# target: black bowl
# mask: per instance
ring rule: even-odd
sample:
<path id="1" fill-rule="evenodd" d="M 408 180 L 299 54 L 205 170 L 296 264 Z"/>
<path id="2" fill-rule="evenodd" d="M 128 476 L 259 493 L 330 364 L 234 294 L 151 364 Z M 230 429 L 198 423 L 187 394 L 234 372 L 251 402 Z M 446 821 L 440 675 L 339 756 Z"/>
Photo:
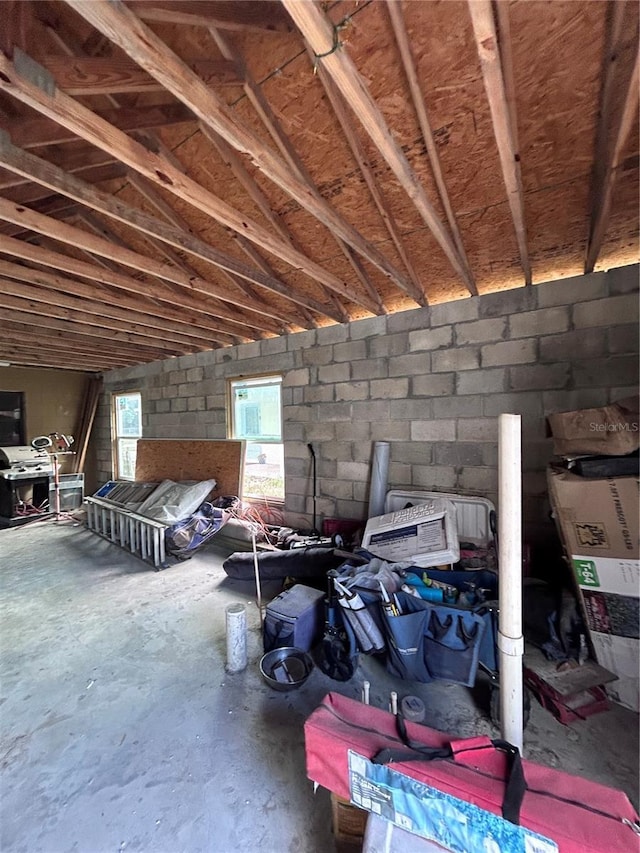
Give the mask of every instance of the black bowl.
<path id="1" fill-rule="evenodd" d="M 313 668 L 313 662 L 309 654 L 302 650 L 292 647 L 282 647 L 271 650 L 262 656 L 259 665 L 261 674 L 266 683 L 273 689 L 282 692 L 287 692 L 298 688 L 306 682 Z"/>

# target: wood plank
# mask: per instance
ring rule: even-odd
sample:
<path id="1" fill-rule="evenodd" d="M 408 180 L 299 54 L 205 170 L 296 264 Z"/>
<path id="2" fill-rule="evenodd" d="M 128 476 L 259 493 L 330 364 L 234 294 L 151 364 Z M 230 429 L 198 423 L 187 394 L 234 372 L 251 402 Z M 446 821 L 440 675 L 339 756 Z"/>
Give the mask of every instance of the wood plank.
<path id="1" fill-rule="evenodd" d="M 621 26 L 625 3 L 619 2 L 615 7 L 606 54 L 608 60 L 602 86 L 599 123 L 597 132 L 591 192 L 590 222 L 585 261 L 585 273 L 592 272 L 597 262 L 607 229 L 613 192 L 624 147 L 632 129 L 637 122 L 640 57 L 637 50 L 629 78 L 617 127 L 612 128 L 612 103 L 616 61 L 620 53 Z"/>
<path id="2" fill-rule="evenodd" d="M 470 287 L 465 266 L 446 228 L 435 210 L 399 144 L 391 132 L 379 108 L 373 99 L 367 86 L 345 49 L 335 50 L 333 25 L 315 4 L 306 0 L 281 0 L 316 56 L 335 83 L 337 87 L 388 164 L 439 244 L 458 276 Z"/>
<path id="3" fill-rule="evenodd" d="M 112 154 L 86 146 L 78 150 L 65 154 L 61 157 L 55 157 L 56 165 L 68 172 L 80 176 L 87 172 L 97 171 L 99 167 L 106 166 L 118 162 Z M 0 190 L 4 191 L 9 188 L 23 185 L 29 182 L 28 178 L 14 176 L 0 180 Z"/>
<path id="4" fill-rule="evenodd" d="M 71 372 L 92 373 L 98 374 L 105 370 L 113 369 L 120 366 L 109 363 L 103 359 L 99 362 L 95 359 L 89 361 L 85 358 L 73 358 L 65 357 L 65 363 L 61 364 L 59 350 L 54 349 L 45 353 L 41 350 L 28 350 L 14 345 L 10 347 L 0 348 L 0 358 L 9 362 L 12 366 L 21 367 L 35 367 L 45 369 L 67 370 Z"/>
<path id="5" fill-rule="evenodd" d="M 182 290 L 182 296 L 171 289 L 171 298 L 183 301 L 187 298 L 194 309 L 199 304 L 202 311 L 224 320 L 241 334 L 247 334 L 246 326 L 250 329 L 261 328 L 266 331 L 278 332 L 278 325 L 246 307 L 243 311 L 238 305 L 232 310 L 219 301 L 225 289 L 203 279 L 194 279 L 177 270 L 151 258 L 114 245 L 109 241 L 1 198 L 0 199 L 0 218 L 16 224 L 20 223 L 31 230 L 68 245 L 96 254 L 145 274 L 150 274 L 171 283 L 179 285 Z M 202 301 L 193 295 L 198 293 L 211 299 Z M 148 286 L 138 282 L 138 288 Z"/>
<path id="6" fill-rule="evenodd" d="M 41 63 L 53 76 L 58 86 L 69 95 L 76 96 L 154 92 L 161 91 L 163 86 L 128 58 L 100 57 L 65 57 L 48 55 L 41 58 Z M 189 61 L 188 65 L 207 85 L 224 86 L 232 85 L 237 86 L 242 83 L 233 64 L 225 60 L 195 59 Z"/>
<path id="7" fill-rule="evenodd" d="M 401 273 L 367 240 L 326 202 L 312 193 L 271 150 L 262 143 L 249 128 L 240 123 L 230 108 L 195 76 L 180 58 L 121 2 L 114 3 L 98 2 L 87 4 L 79 0 L 64 0 L 81 15 L 107 36 L 159 81 L 204 122 L 240 152 L 249 154 L 254 164 L 267 176 L 315 217 L 393 280 L 403 280 Z M 363 304 L 363 298 L 344 285 L 336 288 L 327 279 L 316 276 L 317 280 L 357 303 Z M 242 227 L 246 236 L 253 240 L 246 224 Z M 287 254 L 279 253 L 282 259 L 287 261 Z M 371 310 L 370 305 L 363 305 Z"/>
<path id="8" fill-rule="evenodd" d="M 63 218 L 71 215 L 77 211 L 79 206 L 72 200 L 58 196 L 49 196 L 39 202 L 35 202 L 32 208 L 45 215 Z M 26 233 L 25 229 L 21 226 L 8 223 L 0 223 L 0 234 L 14 237 L 20 234 Z"/>
<path id="9" fill-rule="evenodd" d="M 508 101 L 495 20 L 491 0 L 468 0 L 468 7 L 470 12 L 479 59 L 492 118 L 495 136 L 509 205 L 514 225 L 519 252 L 526 286 L 532 283 L 532 276 L 528 250 L 524 204 L 524 193 L 521 173 L 520 154 L 517 148 L 517 133 L 511 124 L 515 106 Z"/>
<path id="10" fill-rule="evenodd" d="M 231 341 L 229 329 L 233 329 L 232 333 L 246 338 L 252 337 L 251 329 L 237 324 L 230 325 L 228 319 L 223 325 L 215 314 L 216 308 L 203 298 L 197 298 L 187 293 L 177 294 L 168 284 L 164 289 L 154 285 L 151 289 L 146 282 L 114 272 L 106 272 L 92 264 L 22 241 L 0 236 L 0 251 L 15 258 L 19 258 L 106 285 L 129 294 L 134 294 L 168 303 L 177 311 L 183 309 L 196 312 L 199 317 L 199 325 L 204 328 L 210 328 L 213 333 L 224 336 L 227 341 Z"/>
<path id="11" fill-rule="evenodd" d="M 74 280 L 60 274 L 34 269 L 0 258 L 0 276 L 4 277 L 0 292 L 39 302 L 48 301 L 52 304 L 71 309 L 79 308 L 87 312 L 94 312 L 101 308 L 105 316 L 146 326 L 153 332 L 164 332 L 173 340 L 197 346 L 202 339 L 226 344 L 234 343 L 236 339 L 219 331 L 211 321 L 175 304 L 168 308 L 160 301 L 151 300 L 148 296 L 138 298 L 110 286 Z M 32 246 L 28 260 L 44 265 L 45 260 L 51 260 L 55 253 L 47 252 L 38 246 Z M 0 242 L 0 251 L 5 251 L 4 245 Z M 104 281 L 109 282 L 111 277 L 104 276 Z M 38 287 L 32 288 L 25 281 Z M 4 282 L 7 278 L 15 281 Z M 20 245 L 29 245 L 16 241 Z"/>
<path id="12" fill-rule="evenodd" d="M 124 133 L 148 130 L 159 127 L 167 127 L 195 120 L 191 111 L 182 104 L 176 103 L 171 105 L 133 108 L 118 108 L 95 111 L 97 115 L 104 121 L 117 128 Z M 9 131 L 14 144 L 27 149 L 77 142 L 78 137 L 76 133 L 48 118 L 37 118 L 13 119 L 10 126 L 5 125 L 5 129 Z"/>
<path id="13" fill-rule="evenodd" d="M 13 146 L 5 135 L 0 134 L 0 163 L 19 174 L 26 176 L 48 188 L 61 193 L 95 210 L 134 228 L 148 236 L 156 237 L 178 249 L 183 250 L 303 306 L 340 322 L 342 317 L 332 309 L 311 298 L 298 295 L 272 274 L 261 272 L 217 250 L 185 230 L 168 225 L 155 217 L 150 216 L 125 204 L 109 194 L 101 192 L 59 169 L 51 164 Z M 282 309 L 275 309 L 261 302 L 260 309 L 265 315 L 278 319 L 283 317 Z M 234 296 L 224 289 L 220 294 L 221 299 L 233 300 Z"/>
<path id="14" fill-rule="evenodd" d="M 175 481 L 186 480 L 198 480 L 212 478 L 216 479 L 216 495 L 239 495 L 241 487 L 242 467 L 244 456 L 244 442 L 233 440 L 185 440 L 139 439 L 137 445 L 135 480 L 140 482 L 170 479 Z"/>
<path id="15" fill-rule="evenodd" d="M 214 26 L 220 29 L 236 32 L 273 33 L 294 31 L 292 24 L 280 3 L 269 0 L 245 0 L 241 3 L 218 0 L 214 2 L 192 2 L 192 0 L 179 0 L 179 2 L 148 2 L 130 3 L 137 15 L 144 20 L 204 27 Z"/>
<path id="16" fill-rule="evenodd" d="M 34 364 L 48 363 L 55 367 L 62 364 L 71 365 L 84 370 L 85 365 L 99 369 L 128 366 L 136 363 L 132 357 L 120 357 L 107 350 L 97 354 L 95 346 L 82 348 L 65 346 L 62 341 L 50 342 L 45 346 L 35 341 L 27 342 L 20 340 L 19 336 L 2 336 L 0 343 L 0 359 L 9 361 L 15 364 L 16 359 L 12 357 L 13 353 L 20 353 L 34 360 Z"/>
<path id="17" fill-rule="evenodd" d="M 42 187 L 32 184 L 25 184 L 23 186 L 12 188 L 2 194 L 16 203 L 31 204 L 42 201 L 51 195 L 50 190 L 43 190 Z M 83 175 L 83 179 L 89 187 L 104 182 L 126 177 L 126 167 L 117 162 L 110 165 L 102 166 L 90 171 Z M 0 137 L 4 135 L 0 132 Z"/>
<path id="18" fill-rule="evenodd" d="M 263 228 L 183 174 L 165 158 L 150 151 L 126 135 L 101 120 L 90 110 L 58 90 L 52 95 L 19 74 L 7 58 L 0 54 L 0 90 L 8 92 L 26 104 L 73 129 L 79 135 L 98 147 L 112 152 L 124 163 L 232 230 L 245 236 L 303 272 L 311 278 L 324 284 L 342 295 L 351 296 L 346 284 L 318 264 L 314 263 Z M 333 312 L 326 309 L 314 309 L 331 317 Z"/>
<path id="19" fill-rule="evenodd" d="M 41 318 L 45 312 L 50 317 L 62 320 L 75 321 L 104 330 L 105 328 L 128 332 L 138 337 L 154 340 L 161 338 L 174 345 L 184 347 L 185 352 L 192 352 L 202 347 L 202 332 L 197 336 L 191 336 L 174 331 L 175 326 L 165 324 L 157 317 L 111 305 L 108 300 L 103 302 L 93 301 L 54 290 L 37 287 L 4 278 L 0 274 L 0 305 L 11 314 L 15 312 L 31 314 Z"/>
<path id="20" fill-rule="evenodd" d="M 417 116 L 432 172 L 453 240 L 466 271 L 471 295 L 478 295 L 477 288 L 464 247 L 456 216 L 449 195 L 443 173 L 438 152 L 417 73 L 415 61 L 409 40 L 402 9 L 402 4 L 396 0 L 387 0 L 387 8 L 409 88 L 412 102 Z"/>

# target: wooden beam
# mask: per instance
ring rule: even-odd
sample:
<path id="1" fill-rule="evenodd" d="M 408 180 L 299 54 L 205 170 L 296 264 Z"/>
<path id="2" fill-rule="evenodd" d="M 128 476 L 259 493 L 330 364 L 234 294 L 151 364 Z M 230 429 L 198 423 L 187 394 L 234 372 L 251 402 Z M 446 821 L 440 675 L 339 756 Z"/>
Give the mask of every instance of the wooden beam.
<path id="1" fill-rule="evenodd" d="M 113 152 L 121 161 L 211 217 L 233 231 L 242 234 L 315 280 L 320 282 L 348 298 L 352 298 L 349 288 L 338 278 L 304 256 L 182 173 L 163 157 L 152 152 L 100 119 L 88 109 L 58 90 L 53 95 L 16 72 L 13 64 L 0 53 L 0 90 L 8 92 L 35 109 L 74 129 L 76 133 L 98 147 Z M 331 317 L 332 311 L 326 309 L 314 309 Z"/>
<path id="2" fill-rule="evenodd" d="M 4 278 L 0 274 L 0 306 L 8 312 L 8 316 L 13 316 L 14 312 L 26 313 L 41 318 L 45 315 L 51 318 L 81 323 L 86 326 L 95 326 L 98 330 L 111 329 L 125 332 L 140 338 L 164 341 L 171 345 L 184 348 L 185 352 L 192 352 L 202 347 L 202 337 L 190 336 L 173 331 L 173 327 L 167 328 L 159 318 L 111 305 L 107 302 L 92 301 L 53 290 L 29 285 Z"/>
<path id="3" fill-rule="evenodd" d="M 194 279 L 167 265 L 127 249 L 115 246 L 109 241 L 11 202 L 0 198 L 0 219 L 17 224 L 21 223 L 30 230 L 71 246 L 96 254 L 145 274 L 153 275 L 168 282 L 180 285 L 184 294 L 180 298 L 173 289 L 169 291 L 174 298 L 188 299 L 194 305 L 201 304 L 201 310 L 236 326 L 259 328 L 277 333 L 278 329 L 274 323 L 248 309 L 241 310 L 237 305 L 232 311 L 219 301 L 224 294 L 222 287 L 202 279 Z M 192 295 L 199 293 L 215 301 L 200 301 Z M 144 289 L 150 286 L 139 283 Z M 251 317 L 244 312 L 249 310 Z"/>
<path id="4" fill-rule="evenodd" d="M 34 203 L 33 207 L 36 211 L 45 215 L 63 218 L 74 214 L 78 209 L 78 205 L 72 200 L 58 196 L 49 196 L 39 202 Z M 22 226 L 7 223 L 0 223 L 0 234 L 4 234 L 13 237 L 27 232 Z"/>
<path id="5" fill-rule="evenodd" d="M 313 51 L 317 59 L 324 67 L 399 181 L 447 257 L 456 273 L 465 283 L 468 288 L 472 287 L 465 266 L 451 237 L 431 203 L 400 146 L 387 125 L 367 86 L 345 49 L 335 50 L 335 42 L 338 32 L 330 21 L 311 0 L 281 0 Z"/>
<path id="6" fill-rule="evenodd" d="M 635 58 L 625 91 L 617 125 L 612 128 L 612 121 L 615 73 L 618 69 L 621 48 L 620 44 L 624 3 L 620 2 L 613 5 L 608 44 L 606 54 L 607 63 L 601 91 L 599 124 L 597 132 L 591 191 L 591 204 L 589 230 L 585 260 L 585 273 L 593 272 L 607 231 L 613 191 L 623 150 L 632 128 L 637 125 L 639 70 L 640 57 L 636 49 Z"/>
<path id="7" fill-rule="evenodd" d="M 417 73 L 415 60 L 409 40 L 400 0 L 387 0 L 387 7 L 408 85 L 412 101 L 420 127 L 422 136 L 427 152 L 431 169 L 454 243 L 465 268 L 470 286 L 471 295 L 479 295 L 464 247 L 456 216 L 451 203 L 440 161 L 438 150 L 427 113 L 424 99 Z"/>
<path id="8" fill-rule="evenodd" d="M 514 107 L 508 100 L 495 20 L 491 0 L 467 0 L 470 13 L 487 96 L 509 205 L 513 221 L 526 286 L 532 283 L 532 275 L 528 249 L 524 205 L 524 193 L 521 174 L 520 156 L 517 146 L 517 136 L 512 123 L 513 119 Z"/>
<path id="9" fill-rule="evenodd" d="M 195 120 L 192 114 L 184 105 L 176 103 L 171 105 L 133 108 L 116 108 L 96 111 L 96 115 L 109 124 L 117 128 L 124 133 L 148 130 L 159 127 L 167 127 Z M 79 139 L 76 133 L 48 118 L 25 118 L 12 121 L 9 130 L 15 144 L 28 149 L 75 142 Z"/>
<path id="10" fill-rule="evenodd" d="M 55 158 L 58 166 L 71 174 L 82 176 L 87 172 L 97 172 L 100 167 L 109 166 L 117 162 L 113 155 L 102 151 L 97 151 L 87 146 L 68 155 Z M 0 180 L 0 191 L 23 185 L 30 180 L 26 178 L 14 177 Z"/>
<path id="11" fill-rule="evenodd" d="M 166 2 L 146 2 L 131 4 L 139 17 L 144 20 L 202 27 L 214 26 L 220 29 L 237 32 L 276 33 L 293 31 L 293 27 L 280 3 L 263 0 L 256 2 L 245 0 L 241 3 L 235 2 L 190 2 L 190 0 L 180 0 L 176 3 Z"/>
<path id="12" fill-rule="evenodd" d="M 61 340 L 25 341 L 21 335 L 4 331 L 1 337 L 0 347 L 2 352 L 9 350 L 26 354 L 37 359 L 42 358 L 57 359 L 58 364 L 62 362 L 83 369 L 86 364 L 100 368 L 106 367 L 127 366 L 141 362 L 134 355 L 126 356 L 121 356 L 112 349 L 104 347 L 101 353 L 96 353 L 96 347 L 67 345 Z M 10 357 L 0 356 L 3 360 L 16 361 Z M 50 355 L 45 355 L 46 351 L 50 351 Z"/>
<path id="13" fill-rule="evenodd" d="M 5 135 L 0 134 L 0 163 L 16 173 L 26 176 L 51 190 L 61 193 L 105 215 L 132 227 L 148 236 L 156 237 L 169 244 L 278 294 L 289 300 L 340 322 L 342 317 L 331 308 L 309 297 L 297 295 L 291 288 L 272 275 L 261 272 L 215 249 L 187 231 L 167 224 L 158 219 L 128 206 L 111 195 L 101 192 L 64 172 L 51 164 L 13 146 Z M 281 309 L 275 309 L 261 303 L 260 310 L 277 320 L 284 316 Z M 234 296 L 222 288 L 218 298 L 234 301 Z"/>
<path id="14" fill-rule="evenodd" d="M 197 298 L 188 293 L 178 294 L 168 286 L 162 289 L 158 286 L 152 286 L 135 278 L 102 270 L 94 265 L 32 244 L 6 237 L 0 235 L 0 252 L 70 274 L 79 276 L 123 291 L 127 294 L 136 294 L 146 298 L 156 299 L 174 306 L 176 313 L 181 309 L 194 311 L 201 316 L 198 324 L 228 338 L 230 334 L 246 337 L 253 337 L 250 330 L 237 321 L 232 323 L 225 318 L 225 323 L 221 323 L 217 316 L 218 306 L 203 298 Z"/>
<path id="15" fill-rule="evenodd" d="M 290 168 L 257 138 L 252 131 L 241 123 L 231 109 L 196 77 L 178 56 L 119 0 L 85 3 L 80 0 L 64 0 L 70 6 L 107 36 L 136 62 L 158 80 L 207 125 L 238 150 L 248 154 L 258 168 L 309 212 L 393 280 L 404 280 L 402 276 L 380 252 L 326 202 L 314 194 L 292 174 Z M 362 305 L 363 299 L 345 287 L 335 288 L 325 279 L 316 278 L 342 295 Z M 252 239 L 248 229 L 243 226 L 245 235 Z"/>
<path id="16" fill-rule="evenodd" d="M 65 358 L 64 364 L 61 364 L 59 349 L 55 348 L 45 353 L 41 350 L 35 350 L 13 345 L 0 349 L 0 358 L 9 362 L 12 366 L 23 367 L 37 367 L 43 369 L 67 370 L 74 372 L 97 374 L 122 366 L 109 363 L 103 358 L 99 361 L 95 358 L 90 361 L 86 358 Z"/>
<path id="17" fill-rule="evenodd" d="M 5 282 L 0 288 L 1 292 L 38 302 L 47 301 L 54 305 L 73 310 L 77 308 L 87 312 L 93 312 L 94 305 L 101 306 L 105 316 L 146 326 L 154 333 L 165 330 L 167 337 L 179 343 L 188 343 L 190 339 L 209 341 L 213 340 L 223 344 L 232 344 L 237 340 L 226 334 L 221 334 L 214 323 L 178 305 L 169 306 L 153 301 L 149 296 L 137 298 L 110 286 L 71 279 L 58 273 L 37 270 L 0 258 L 0 274 Z M 44 265 L 44 260 L 53 254 L 33 245 L 30 260 Z M 192 340 L 192 346 L 198 345 Z"/>
<path id="18" fill-rule="evenodd" d="M 163 86 L 127 58 L 101 57 L 75 57 L 45 56 L 40 60 L 42 64 L 54 77 L 57 85 L 68 94 L 74 96 L 153 92 L 161 91 Z M 233 64 L 223 60 L 197 59 L 189 61 L 189 68 L 208 85 L 223 86 L 233 85 L 237 86 L 242 83 Z"/>

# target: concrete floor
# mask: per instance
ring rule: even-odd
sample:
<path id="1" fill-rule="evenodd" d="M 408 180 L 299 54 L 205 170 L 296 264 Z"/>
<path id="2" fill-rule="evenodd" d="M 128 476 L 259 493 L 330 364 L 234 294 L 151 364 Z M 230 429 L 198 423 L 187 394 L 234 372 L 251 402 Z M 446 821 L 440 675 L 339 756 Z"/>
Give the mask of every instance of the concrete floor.
<path id="1" fill-rule="evenodd" d="M 260 851 L 267 853 L 330 853 L 333 849 L 328 792 L 314 789 L 305 776 L 302 722 L 329 689 L 359 697 L 363 677 L 372 680 L 372 704 L 386 707 L 390 688 L 406 694 L 406 684 L 391 681 L 376 661 L 365 660 L 350 684 L 333 683 L 316 670 L 302 690 L 287 694 L 273 692 L 261 681 L 256 665 L 261 649 L 252 584 L 229 580 L 221 568 L 223 555 L 211 547 L 190 561 L 159 573 L 80 527 L 67 523 L 42 523 L 0 532 L 1 621 L 0 742 L 1 791 L 0 842 L 1 853 L 124 853 L 130 851 L 165 853 Z M 526 757 L 624 789 L 638 805 L 638 716 L 619 707 L 566 729 L 535 703 L 525 739 Z M 427 724 L 459 734 L 497 733 L 469 690 L 442 683 L 410 686 L 428 705 Z M 248 602 L 250 664 L 245 672 L 232 676 L 225 673 L 225 605 L 233 601 Z M 265 590 L 270 597 L 280 590 L 273 583 Z"/>

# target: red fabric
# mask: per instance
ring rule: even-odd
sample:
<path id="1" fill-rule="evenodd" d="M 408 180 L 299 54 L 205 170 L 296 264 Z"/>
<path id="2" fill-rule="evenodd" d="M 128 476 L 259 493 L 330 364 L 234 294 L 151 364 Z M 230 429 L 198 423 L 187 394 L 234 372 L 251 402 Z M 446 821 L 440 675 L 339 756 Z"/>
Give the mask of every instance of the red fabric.
<path id="1" fill-rule="evenodd" d="M 524 760 L 523 765 L 527 788 L 521 811 L 521 825 L 555 841 L 562 853 L 639 853 L 639 838 L 623 819 L 636 823 L 639 818 L 625 794 L 599 784 Z M 403 748 L 392 714 L 331 692 L 305 722 L 305 739 L 308 777 L 343 798 L 349 797 L 348 749 L 370 758 L 384 748 Z M 440 747 L 452 744 L 455 759 L 426 762 L 393 762 L 395 770 L 496 814 L 501 814 L 506 766 L 505 753 L 495 749 L 487 736 L 458 740 L 449 735 L 416 723 L 406 722 L 408 738 L 425 746 Z"/>

